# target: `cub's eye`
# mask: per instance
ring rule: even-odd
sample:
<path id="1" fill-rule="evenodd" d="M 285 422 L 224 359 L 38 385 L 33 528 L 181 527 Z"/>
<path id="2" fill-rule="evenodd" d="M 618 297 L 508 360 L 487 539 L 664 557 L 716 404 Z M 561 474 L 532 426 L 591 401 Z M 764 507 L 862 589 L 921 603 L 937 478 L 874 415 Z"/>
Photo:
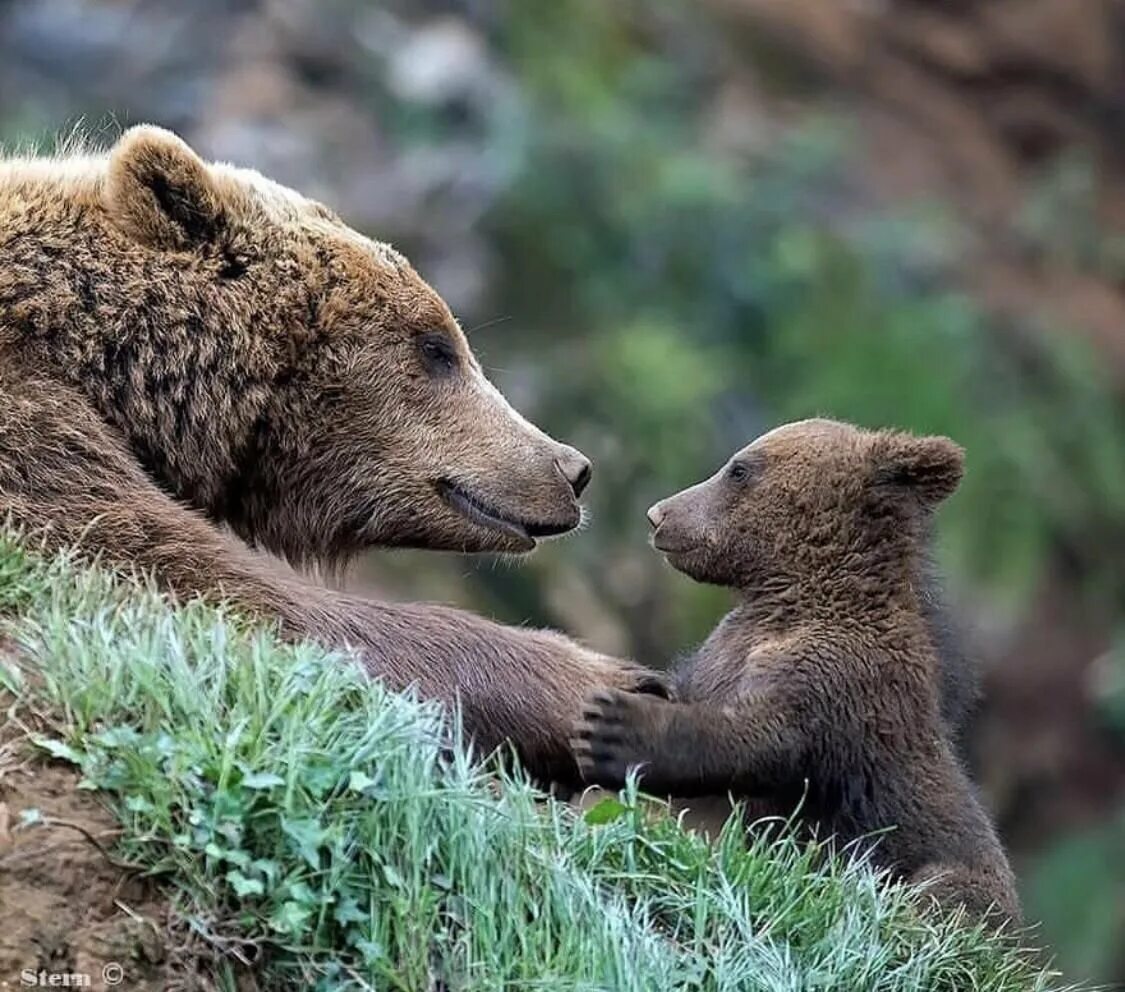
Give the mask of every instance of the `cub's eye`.
<path id="1" fill-rule="evenodd" d="M 436 331 L 422 334 L 418 339 L 418 347 L 428 372 L 432 375 L 449 375 L 458 367 L 458 356 L 451 341 L 444 333 Z"/>

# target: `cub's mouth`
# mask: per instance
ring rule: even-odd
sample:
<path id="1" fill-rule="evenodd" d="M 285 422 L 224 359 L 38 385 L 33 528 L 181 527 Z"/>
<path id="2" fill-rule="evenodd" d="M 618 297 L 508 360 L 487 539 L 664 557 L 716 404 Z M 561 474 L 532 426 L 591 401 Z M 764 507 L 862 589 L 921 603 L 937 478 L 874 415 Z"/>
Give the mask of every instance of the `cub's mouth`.
<path id="1" fill-rule="evenodd" d="M 535 547 L 536 540 L 560 535 L 572 530 L 577 526 L 580 518 L 576 509 L 573 521 L 559 522 L 535 521 L 508 513 L 469 491 L 462 485 L 445 479 L 437 481 L 435 485 L 438 494 L 447 505 L 475 524 L 506 534 L 527 550 Z"/>
<path id="2" fill-rule="evenodd" d="M 675 535 L 663 532 L 658 528 L 650 537 L 650 541 L 654 549 L 661 553 L 669 556 L 686 555 L 700 548 L 700 542 L 690 543 L 681 536 L 678 540 Z"/>

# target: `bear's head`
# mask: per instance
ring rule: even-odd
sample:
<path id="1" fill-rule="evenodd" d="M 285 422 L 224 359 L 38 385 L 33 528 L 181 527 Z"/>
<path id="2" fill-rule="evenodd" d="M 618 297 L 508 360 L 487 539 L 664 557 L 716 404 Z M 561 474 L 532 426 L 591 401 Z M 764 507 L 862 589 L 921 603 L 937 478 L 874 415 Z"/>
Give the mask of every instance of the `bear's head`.
<path id="1" fill-rule="evenodd" d="M 338 560 L 369 546 L 414 546 L 470 552 L 526 552 L 541 538 L 569 531 L 580 522 L 578 498 L 590 477 L 590 463 L 579 451 L 552 439 L 518 414 L 486 377 L 447 305 L 397 252 L 350 229 L 331 210 L 249 170 L 205 162 L 177 136 L 156 127 L 139 126 L 123 134 L 100 169 L 93 209 L 99 234 L 85 268 L 101 317 L 91 332 L 106 339 L 90 360 L 89 374 L 107 380 L 100 402 L 165 489 L 227 522 L 250 542 L 297 560 Z"/>
<path id="2" fill-rule="evenodd" d="M 648 512 L 654 546 L 677 569 L 700 581 L 746 589 L 807 582 L 832 583 L 849 576 L 878 582 L 888 566 L 901 564 L 912 548 L 924 549 L 932 510 L 956 490 L 963 473 L 963 450 L 946 437 L 920 437 L 896 431 L 872 431 L 829 420 L 813 419 L 784 425 L 766 434 L 735 454 L 714 476 L 654 505 Z"/>

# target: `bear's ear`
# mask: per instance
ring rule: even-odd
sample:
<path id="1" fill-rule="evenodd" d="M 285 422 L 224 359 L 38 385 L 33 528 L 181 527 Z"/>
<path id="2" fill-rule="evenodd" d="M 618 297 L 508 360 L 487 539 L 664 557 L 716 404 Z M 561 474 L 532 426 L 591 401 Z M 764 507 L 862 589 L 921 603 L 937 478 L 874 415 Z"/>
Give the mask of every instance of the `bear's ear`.
<path id="1" fill-rule="evenodd" d="M 897 433 L 887 433 L 878 436 L 875 446 L 875 479 L 877 484 L 899 487 L 911 491 L 925 503 L 935 505 L 950 496 L 957 488 L 964 474 L 964 449 L 947 437 L 938 436 L 920 437 Z"/>
<path id="2" fill-rule="evenodd" d="M 111 149 L 103 199 L 106 209 L 123 230 L 138 241 L 151 247 L 173 250 L 193 249 L 217 239 L 225 222 L 224 207 L 208 166 L 185 142 L 169 131 L 149 125 L 140 125 L 129 129 Z"/>

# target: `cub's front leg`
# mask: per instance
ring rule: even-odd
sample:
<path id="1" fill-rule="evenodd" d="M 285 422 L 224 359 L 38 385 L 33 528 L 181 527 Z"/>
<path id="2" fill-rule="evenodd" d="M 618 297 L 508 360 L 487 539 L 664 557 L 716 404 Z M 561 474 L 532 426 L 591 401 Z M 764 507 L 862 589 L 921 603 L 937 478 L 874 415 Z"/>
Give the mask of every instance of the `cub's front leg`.
<path id="1" fill-rule="evenodd" d="M 806 742 L 785 701 L 764 693 L 742 698 L 733 707 L 669 702 L 655 697 L 602 690 L 589 696 L 571 742 L 580 770 L 589 783 L 620 788 L 630 770 L 635 769 L 646 791 L 686 797 L 728 793 L 744 795 L 787 785 L 799 777 L 805 764 Z"/>

